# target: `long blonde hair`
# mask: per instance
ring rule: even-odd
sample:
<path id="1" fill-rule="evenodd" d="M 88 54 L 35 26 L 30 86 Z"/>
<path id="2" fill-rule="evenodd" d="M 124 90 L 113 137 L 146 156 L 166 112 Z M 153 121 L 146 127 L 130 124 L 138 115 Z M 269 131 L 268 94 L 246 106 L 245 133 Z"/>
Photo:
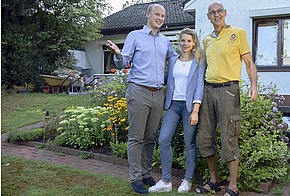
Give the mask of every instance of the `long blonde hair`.
<path id="1" fill-rule="evenodd" d="M 200 46 L 200 43 L 198 39 L 197 33 L 193 30 L 188 28 L 184 28 L 181 32 L 179 36 L 179 41 L 180 39 L 183 34 L 187 34 L 192 36 L 192 38 L 195 43 L 195 45 L 192 51 L 194 58 L 195 61 L 200 65 L 202 64 L 203 54 L 202 50 Z"/>

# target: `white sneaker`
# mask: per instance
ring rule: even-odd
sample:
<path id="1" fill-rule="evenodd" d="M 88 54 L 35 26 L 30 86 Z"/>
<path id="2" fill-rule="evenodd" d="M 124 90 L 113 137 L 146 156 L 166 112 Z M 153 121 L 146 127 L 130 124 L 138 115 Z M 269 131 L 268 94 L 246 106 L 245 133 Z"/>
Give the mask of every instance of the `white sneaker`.
<path id="1" fill-rule="evenodd" d="M 183 179 L 182 182 L 183 183 L 179 186 L 178 191 L 178 193 L 186 193 L 190 191 L 192 186 L 192 183 L 188 181 Z"/>
<path id="2" fill-rule="evenodd" d="M 157 184 L 153 186 L 148 189 L 149 192 L 168 192 L 172 191 L 172 184 L 171 182 L 167 183 L 165 183 L 161 180 L 160 180 L 156 183 Z"/>

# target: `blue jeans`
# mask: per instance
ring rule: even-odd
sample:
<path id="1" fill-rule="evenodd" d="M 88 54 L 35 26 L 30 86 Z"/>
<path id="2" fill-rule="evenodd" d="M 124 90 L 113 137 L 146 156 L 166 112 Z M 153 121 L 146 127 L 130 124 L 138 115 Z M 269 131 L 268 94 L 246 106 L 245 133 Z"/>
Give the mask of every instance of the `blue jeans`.
<path id="1" fill-rule="evenodd" d="M 166 112 L 165 116 L 163 120 L 159 137 L 159 142 L 161 159 L 162 171 L 162 180 L 166 182 L 171 182 L 171 171 L 173 155 L 172 156 L 171 142 L 172 138 L 177 127 L 182 118 L 183 123 L 184 137 L 186 151 L 186 173 L 184 179 L 188 181 L 192 181 L 193 176 L 197 158 L 196 135 L 196 126 L 189 126 L 189 119 L 191 112 L 188 112 L 186 106 L 186 101 L 172 101 L 170 108 Z"/>

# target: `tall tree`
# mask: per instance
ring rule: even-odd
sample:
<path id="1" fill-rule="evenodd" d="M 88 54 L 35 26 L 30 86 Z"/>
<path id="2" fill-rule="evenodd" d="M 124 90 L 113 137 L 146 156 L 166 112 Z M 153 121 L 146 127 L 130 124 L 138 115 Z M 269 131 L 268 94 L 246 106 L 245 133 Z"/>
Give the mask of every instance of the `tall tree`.
<path id="1" fill-rule="evenodd" d="M 2 11 L 1 54 L 2 71 L 1 76 L 2 84 L 6 84 L 10 87 L 15 84 L 18 85 L 24 85 L 24 83 L 33 83 L 40 86 L 39 73 L 49 74 L 58 67 L 72 67 L 75 61 L 72 55 L 69 51 L 77 47 L 81 47 L 87 42 L 97 40 L 101 35 L 99 30 L 102 25 L 102 14 L 106 11 L 108 5 L 106 1 L 102 0 L 1 0 L 1 7 Z"/>

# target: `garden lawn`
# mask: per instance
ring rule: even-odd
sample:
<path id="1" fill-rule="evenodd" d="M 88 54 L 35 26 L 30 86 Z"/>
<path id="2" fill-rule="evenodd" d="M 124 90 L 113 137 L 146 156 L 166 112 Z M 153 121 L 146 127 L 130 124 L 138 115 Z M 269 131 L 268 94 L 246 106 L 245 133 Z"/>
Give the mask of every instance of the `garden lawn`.
<path id="1" fill-rule="evenodd" d="M 36 195 L 42 196 L 43 195 L 64 196 L 71 195 L 90 195 L 92 196 L 97 195 L 116 196 L 139 195 L 139 194 L 134 193 L 130 186 L 130 182 L 126 180 L 106 174 L 97 174 L 90 171 L 76 169 L 72 167 L 53 164 L 40 161 L 32 160 L 10 156 L 11 155 L 1 154 L 1 195 L 17 196 L 20 195 L 27 195 L 31 196 Z M 152 195 L 164 195 L 168 196 L 173 195 L 178 195 L 177 190 L 175 189 L 170 193 L 161 193 L 149 194 Z M 184 195 L 195 195 L 191 193 L 183 194 Z"/>
<path id="2" fill-rule="evenodd" d="M 44 121 L 46 112 L 48 110 L 51 118 L 59 115 L 62 111 L 68 107 L 79 105 L 83 105 L 90 104 L 91 99 L 87 99 L 83 96 L 74 96 L 66 94 L 54 94 L 32 93 L 23 94 L 1 95 L 1 133 L 3 133 L 20 128 L 27 125 L 33 124 L 39 122 Z"/>
<path id="3" fill-rule="evenodd" d="M 28 160 L 3 154 L 1 157 L 1 195 L 65 195 L 127 195 L 133 194 L 131 189 L 129 181 L 105 174 L 96 174 L 89 171 L 76 169 L 71 167 L 47 163 L 45 162 Z"/>

